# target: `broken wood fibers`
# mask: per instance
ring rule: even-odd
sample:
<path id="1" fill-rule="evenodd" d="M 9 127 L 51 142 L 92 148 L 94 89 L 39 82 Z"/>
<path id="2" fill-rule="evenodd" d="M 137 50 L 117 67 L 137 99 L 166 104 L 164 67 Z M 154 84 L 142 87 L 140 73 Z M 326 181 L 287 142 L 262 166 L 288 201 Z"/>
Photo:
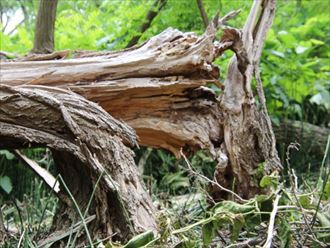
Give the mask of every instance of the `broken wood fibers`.
<path id="1" fill-rule="evenodd" d="M 181 148 L 188 150 L 207 149 L 218 162 L 215 177 L 222 185 L 227 187 L 236 179 L 235 189 L 242 197 L 250 197 L 261 191 L 258 182 L 254 176 L 258 167 L 264 161 L 265 174 L 280 168 L 275 145 L 275 140 L 265 104 L 258 68 L 263 42 L 272 23 L 275 9 L 275 0 L 254 1 L 245 26 L 243 30 L 226 28 L 220 42 L 215 39 L 217 29 L 223 23 L 216 18 L 201 37 L 191 33 L 186 33 L 170 28 L 139 46 L 116 52 L 80 52 L 72 59 L 44 61 L 18 61 L 1 63 L 1 82 L 12 87 L 11 91 L 29 88 L 33 91 L 43 86 L 64 88 L 75 92 L 98 104 L 115 118 L 124 121 L 137 132 L 140 144 L 168 149 L 178 156 Z M 228 48 L 235 52 L 228 70 L 223 92 L 219 95 L 205 86 L 211 83 L 218 84 L 219 68 L 212 62 Z M 251 88 L 251 81 L 255 75 L 257 80 L 257 92 L 260 102 L 260 107 L 256 103 Z"/>

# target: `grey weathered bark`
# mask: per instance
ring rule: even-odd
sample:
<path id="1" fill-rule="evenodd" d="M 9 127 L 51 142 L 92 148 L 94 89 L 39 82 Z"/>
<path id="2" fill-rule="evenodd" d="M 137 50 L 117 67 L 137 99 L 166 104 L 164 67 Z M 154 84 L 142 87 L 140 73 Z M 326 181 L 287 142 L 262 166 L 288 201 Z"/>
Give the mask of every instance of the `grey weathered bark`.
<path id="1" fill-rule="evenodd" d="M 117 233 L 114 238 L 124 241 L 133 235 L 146 230 L 157 230 L 152 203 L 141 182 L 133 158 L 133 152 L 122 143 L 132 146 L 136 145 L 136 138 L 134 130 L 121 122 L 116 120 L 97 105 L 69 91 L 49 87 L 27 86 L 11 87 L 0 85 L 0 149 L 34 147 L 45 146 L 51 149 L 59 173 L 64 179 L 80 208 L 84 212 L 98 177 L 103 175 L 97 187 L 93 202 L 88 214 L 96 217 L 89 225 L 89 229 L 94 238 L 108 237 Z M 60 209 L 53 223 L 54 236 L 58 236 L 70 230 L 72 223 L 77 223 L 80 219 L 71 200 L 61 186 L 61 190 L 58 195 L 61 201 Z M 51 238 L 47 238 L 48 243 L 55 240 Z"/>
<path id="2" fill-rule="evenodd" d="M 53 52 L 54 48 L 54 31 L 55 25 L 56 11 L 58 0 L 40 0 L 38 12 L 35 29 L 34 46 L 31 52 L 33 53 L 42 54 L 49 53 Z"/>
<path id="3" fill-rule="evenodd" d="M 127 48 L 131 47 L 137 44 L 142 35 L 150 26 L 154 18 L 158 15 L 161 10 L 165 5 L 167 1 L 168 0 L 155 0 L 154 4 L 153 4 L 151 9 L 149 10 L 147 14 L 146 19 L 140 27 L 139 30 L 139 34 L 136 35 L 131 38 L 126 47 Z"/>
<path id="4" fill-rule="evenodd" d="M 262 161 L 266 161 L 265 174 L 280 168 L 271 125 L 265 105 L 261 82 L 257 68 L 266 34 L 271 25 L 274 15 L 275 0 L 255 1 L 243 31 L 226 27 L 220 41 L 215 40 L 216 31 L 226 19 L 239 13 L 233 12 L 219 20 L 215 18 L 201 37 L 172 29 L 168 29 L 140 46 L 116 52 L 82 52 L 73 59 L 56 61 L 2 62 L 1 82 L 10 85 L 19 85 L 23 84 L 53 86 L 68 88 L 99 104 L 114 117 L 123 120 L 136 130 L 141 145 L 166 148 L 179 156 L 181 147 L 188 151 L 202 149 L 208 149 L 218 162 L 216 177 L 221 184 L 229 187 L 236 178 L 235 190 L 243 197 L 249 197 L 260 191 L 255 175 L 256 169 Z M 210 89 L 202 86 L 213 83 L 218 85 L 219 69 L 212 62 L 227 49 L 232 49 L 235 53 L 229 68 L 223 92 L 218 96 Z M 251 89 L 251 79 L 256 74 L 258 96 L 262 106 L 256 105 Z"/>
<path id="5" fill-rule="evenodd" d="M 223 120 L 224 132 L 224 142 L 219 151 L 223 158 L 217 167 L 216 172 L 216 177 L 219 182 L 226 185 L 230 179 L 235 179 L 238 193 L 244 197 L 249 197 L 261 191 L 258 182 L 260 178 L 255 177 L 256 171 L 260 163 L 266 162 L 264 167 L 265 171 L 277 170 L 281 168 L 275 145 L 275 139 L 265 104 L 265 100 L 259 75 L 257 70 L 262 50 L 264 40 L 273 20 L 275 12 L 275 0 L 265 0 L 263 1 L 254 1 L 253 5 L 243 30 L 231 29 L 226 29 L 222 38 L 222 42 L 234 40 L 231 48 L 235 53 L 228 68 L 227 77 L 225 81 L 225 88 L 220 101 L 220 106 L 224 116 Z M 257 91 L 261 104 L 260 108 L 257 106 L 251 89 L 251 83 L 254 75 L 256 75 L 257 83 Z"/>

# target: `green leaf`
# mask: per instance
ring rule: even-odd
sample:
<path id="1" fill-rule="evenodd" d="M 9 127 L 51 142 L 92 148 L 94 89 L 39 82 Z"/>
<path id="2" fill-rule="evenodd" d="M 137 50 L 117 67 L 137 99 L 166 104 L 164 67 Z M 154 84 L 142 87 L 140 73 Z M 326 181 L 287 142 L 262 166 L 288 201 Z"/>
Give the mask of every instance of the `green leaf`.
<path id="1" fill-rule="evenodd" d="M 135 236 L 131 239 L 128 242 L 124 247 L 125 248 L 137 248 L 142 247 L 150 242 L 154 239 L 154 235 L 153 231 L 150 230 Z"/>
<path id="2" fill-rule="evenodd" d="M 4 155 L 5 156 L 7 160 L 12 160 L 16 157 L 14 155 L 7 150 L 0 150 L 0 155 Z"/>
<path id="3" fill-rule="evenodd" d="M 218 228 L 218 226 L 215 221 L 211 221 L 211 222 L 205 224 L 202 228 L 202 232 L 203 244 L 206 246 L 208 246 L 212 241 L 216 233 L 216 231 Z"/>
<path id="4" fill-rule="evenodd" d="M 270 175 L 266 175 L 260 180 L 260 184 L 259 182 L 260 187 L 264 188 L 270 186 L 272 186 L 276 188 L 279 183 L 278 180 L 279 180 L 278 176 L 272 174 Z"/>
<path id="5" fill-rule="evenodd" d="M 305 52 L 307 49 L 308 51 L 308 48 L 303 46 L 298 46 L 295 48 L 295 52 L 298 54 L 301 54 Z"/>
<path id="6" fill-rule="evenodd" d="M 272 180 L 270 176 L 267 175 L 263 177 L 260 182 L 260 185 L 262 188 L 270 186 L 272 182 Z"/>
<path id="7" fill-rule="evenodd" d="M 283 219 L 282 221 L 278 223 L 278 236 L 281 243 L 280 247 L 287 248 L 291 247 L 290 246 L 291 240 L 291 229 L 290 225 L 286 219 Z"/>
<path id="8" fill-rule="evenodd" d="M 236 214 L 245 213 L 246 213 L 254 209 L 256 207 L 249 205 L 245 205 L 230 201 L 223 201 L 219 203 L 217 203 L 214 207 L 214 211 L 216 214 L 221 213 L 228 212 Z"/>
<path id="9" fill-rule="evenodd" d="M 311 97 L 310 100 L 311 103 L 314 103 L 318 105 L 323 105 L 325 108 L 330 110 L 330 93 L 327 91 L 324 91 L 320 92 Z"/>
<path id="10" fill-rule="evenodd" d="M 237 215 L 236 216 L 233 222 L 232 228 L 231 239 L 232 241 L 236 241 L 238 239 L 239 235 L 239 234 L 245 223 L 245 221 L 243 215 L 239 215 L 241 214 Z"/>
<path id="11" fill-rule="evenodd" d="M 303 207 L 307 209 L 309 208 L 313 208 L 313 204 L 312 206 L 310 198 L 306 195 L 302 195 L 300 196 L 299 197 L 299 201 L 302 206 Z"/>
<path id="12" fill-rule="evenodd" d="M 318 220 L 319 220 L 322 227 L 330 227 L 330 218 L 329 214 L 327 215 L 324 213 L 318 212 L 317 215 Z"/>
<path id="13" fill-rule="evenodd" d="M 330 198 L 330 177 L 329 177 L 324 189 L 322 197 L 323 200 L 329 200 Z"/>
<path id="14" fill-rule="evenodd" d="M 0 186 L 8 195 L 11 192 L 13 187 L 12 188 L 12 184 L 10 178 L 7 176 L 2 176 L 4 177 L 0 177 Z"/>
<path id="15" fill-rule="evenodd" d="M 311 42 L 316 45 L 323 45 L 326 43 L 320 40 L 314 39 L 310 39 Z"/>

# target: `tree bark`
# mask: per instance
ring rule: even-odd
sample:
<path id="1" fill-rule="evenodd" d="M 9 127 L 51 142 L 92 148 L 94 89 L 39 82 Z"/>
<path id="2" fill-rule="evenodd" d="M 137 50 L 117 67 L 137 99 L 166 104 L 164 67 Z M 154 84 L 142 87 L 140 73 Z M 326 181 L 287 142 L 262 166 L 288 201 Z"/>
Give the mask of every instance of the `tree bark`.
<path id="1" fill-rule="evenodd" d="M 133 152 L 122 143 L 132 146 L 136 145 L 136 137 L 133 129 L 113 118 L 97 105 L 69 91 L 49 87 L 27 86 L 12 87 L 0 86 L 0 149 L 36 147 L 47 147 L 51 149 L 56 166 L 83 213 L 84 212 L 98 178 L 102 176 L 95 193 L 92 204 L 88 212 L 90 217 L 95 215 L 95 219 L 87 225 L 94 239 L 108 237 L 115 234 L 114 239 L 126 241 L 135 234 L 148 230 L 157 231 L 152 203 L 140 180 L 133 158 Z M 53 224 L 54 235 L 58 236 L 70 229 L 71 225 L 81 220 L 70 198 L 62 185 L 58 196 L 60 200 L 60 207 Z M 51 237 L 42 242 L 43 244 L 51 242 Z"/>
<path id="2" fill-rule="evenodd" d="M 34 46 L 31 52 L 34 53 L 41 54 L 52 53 L 54 49 L 54 31 L 56 15 L 56 11 L 58 0 L 40 0 L 38 12 L 35 29 Z"/>
<path id="3" fill-rule="evenodd" d="M 220 42 L 214 38 L 217 30 L 225 20 L 236 15 L 239 12 L 232 12 L 221 19 L 215 18 L 201 37 L 191 33 L 184 33 L 170 28 L 146 42 L 141 46 L 115 52 L 84 52 L 76 54 L 76 58 L 57 61 L 2 62 L 1 82 L 10 85 L 39 85 L 60 87 L 70 89 L 99 104 L 108 112 L 116 118 L 121 119 L 134 128 L 142 145 L 164 148 L 179 156 L 181 147 L 187 152 L 202 149 L 207 149 L 218 162 L 216 178 L 224 186 L 230 187 L 236 181 L 235 189 L 242 197 L 250 197 L 259 192 L 258 179 L 254 176 L 258 166 L 265 161 L 265 174 L 281 168 L 275 147 L 275 140 L 265 103 L 257 65 L 261 55 L 263 41 L 274 17 L 275 0 L 255 1 L 243 31 L 226 27 Z M 212 62 L 227 49 L 232 49 L 235 53 L 229 68 L 223 91 L 218 97 L 213 90 L 204 86 L 212 83 L 218 85 L 219 69 Z M 258 107 L 251 90 L 251 79 L 256 74 L 258 97 L 261 103 Z M 218 197 L 224 197 L 223 192 L 218 192 Z"/>

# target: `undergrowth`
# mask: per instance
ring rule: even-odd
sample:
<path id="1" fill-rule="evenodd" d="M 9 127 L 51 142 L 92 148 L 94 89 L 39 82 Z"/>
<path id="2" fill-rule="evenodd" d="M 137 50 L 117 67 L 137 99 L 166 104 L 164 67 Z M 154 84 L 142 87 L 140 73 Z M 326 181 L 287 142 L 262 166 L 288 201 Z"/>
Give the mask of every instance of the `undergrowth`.
<path id="1" fill-rule="evenodd" d="M 188 161 L 175 159 L 169 154 L 162 151 L 149 149 L 141 150 L 137 160 L 137 164 L 143 164 L 142 169 L 146 184 L 153 197 L 155 206 L 158 210 L 157 219 L 160 233 L 155 236 L 150 230 L 134 237 L 126 244 L 113 243 L 108 241 L 93 240 L 93 247 L 119 248 L 158 247 L 194 248 L 200 247 L 330 247 L 330 188 L 328 146 L 318 173 L 296 173 L 290 166 L 289 150 L 297 148 L 293 143 L 288 150 L 286 164 L 287 171 L 285 175 L 274 174 L 263 177 L 260 181 L 260 187 L 269 187 L 271 193 L 267 195 L 258 195 L 249 200 L 233 198 L 222 202 L 214 202 L 207 192 L 215 165 L 211 158 L 200 151 Z M 10 179 L 4 174 L 5 168 L 15 158 L 7 151 L 1 151 L 0 156 L 2 169 L 0 173 L 1 203 L 1 212 L 2 222 L 7 236 L 1 247 L 38 247 L 37 240 L 48 233 L 56 210 L 57 198 L 49 191 L 45 189 L 44 184 L 41 180 L 33 177 L 30 183 L 30 189 L 20 198 L 20 194 L 14 193 L 17 183 L 12 184 Z M 49 154 L 46 150 L 41 150 L 38 162 L 49 169 L 53 163 Z M 72 239 L 67 242 L 67 247 L 72 247 Z M 81 230 L 87 232 L 81 223 Z M 36 153 L 29 155 L 37 157 Z"/>

